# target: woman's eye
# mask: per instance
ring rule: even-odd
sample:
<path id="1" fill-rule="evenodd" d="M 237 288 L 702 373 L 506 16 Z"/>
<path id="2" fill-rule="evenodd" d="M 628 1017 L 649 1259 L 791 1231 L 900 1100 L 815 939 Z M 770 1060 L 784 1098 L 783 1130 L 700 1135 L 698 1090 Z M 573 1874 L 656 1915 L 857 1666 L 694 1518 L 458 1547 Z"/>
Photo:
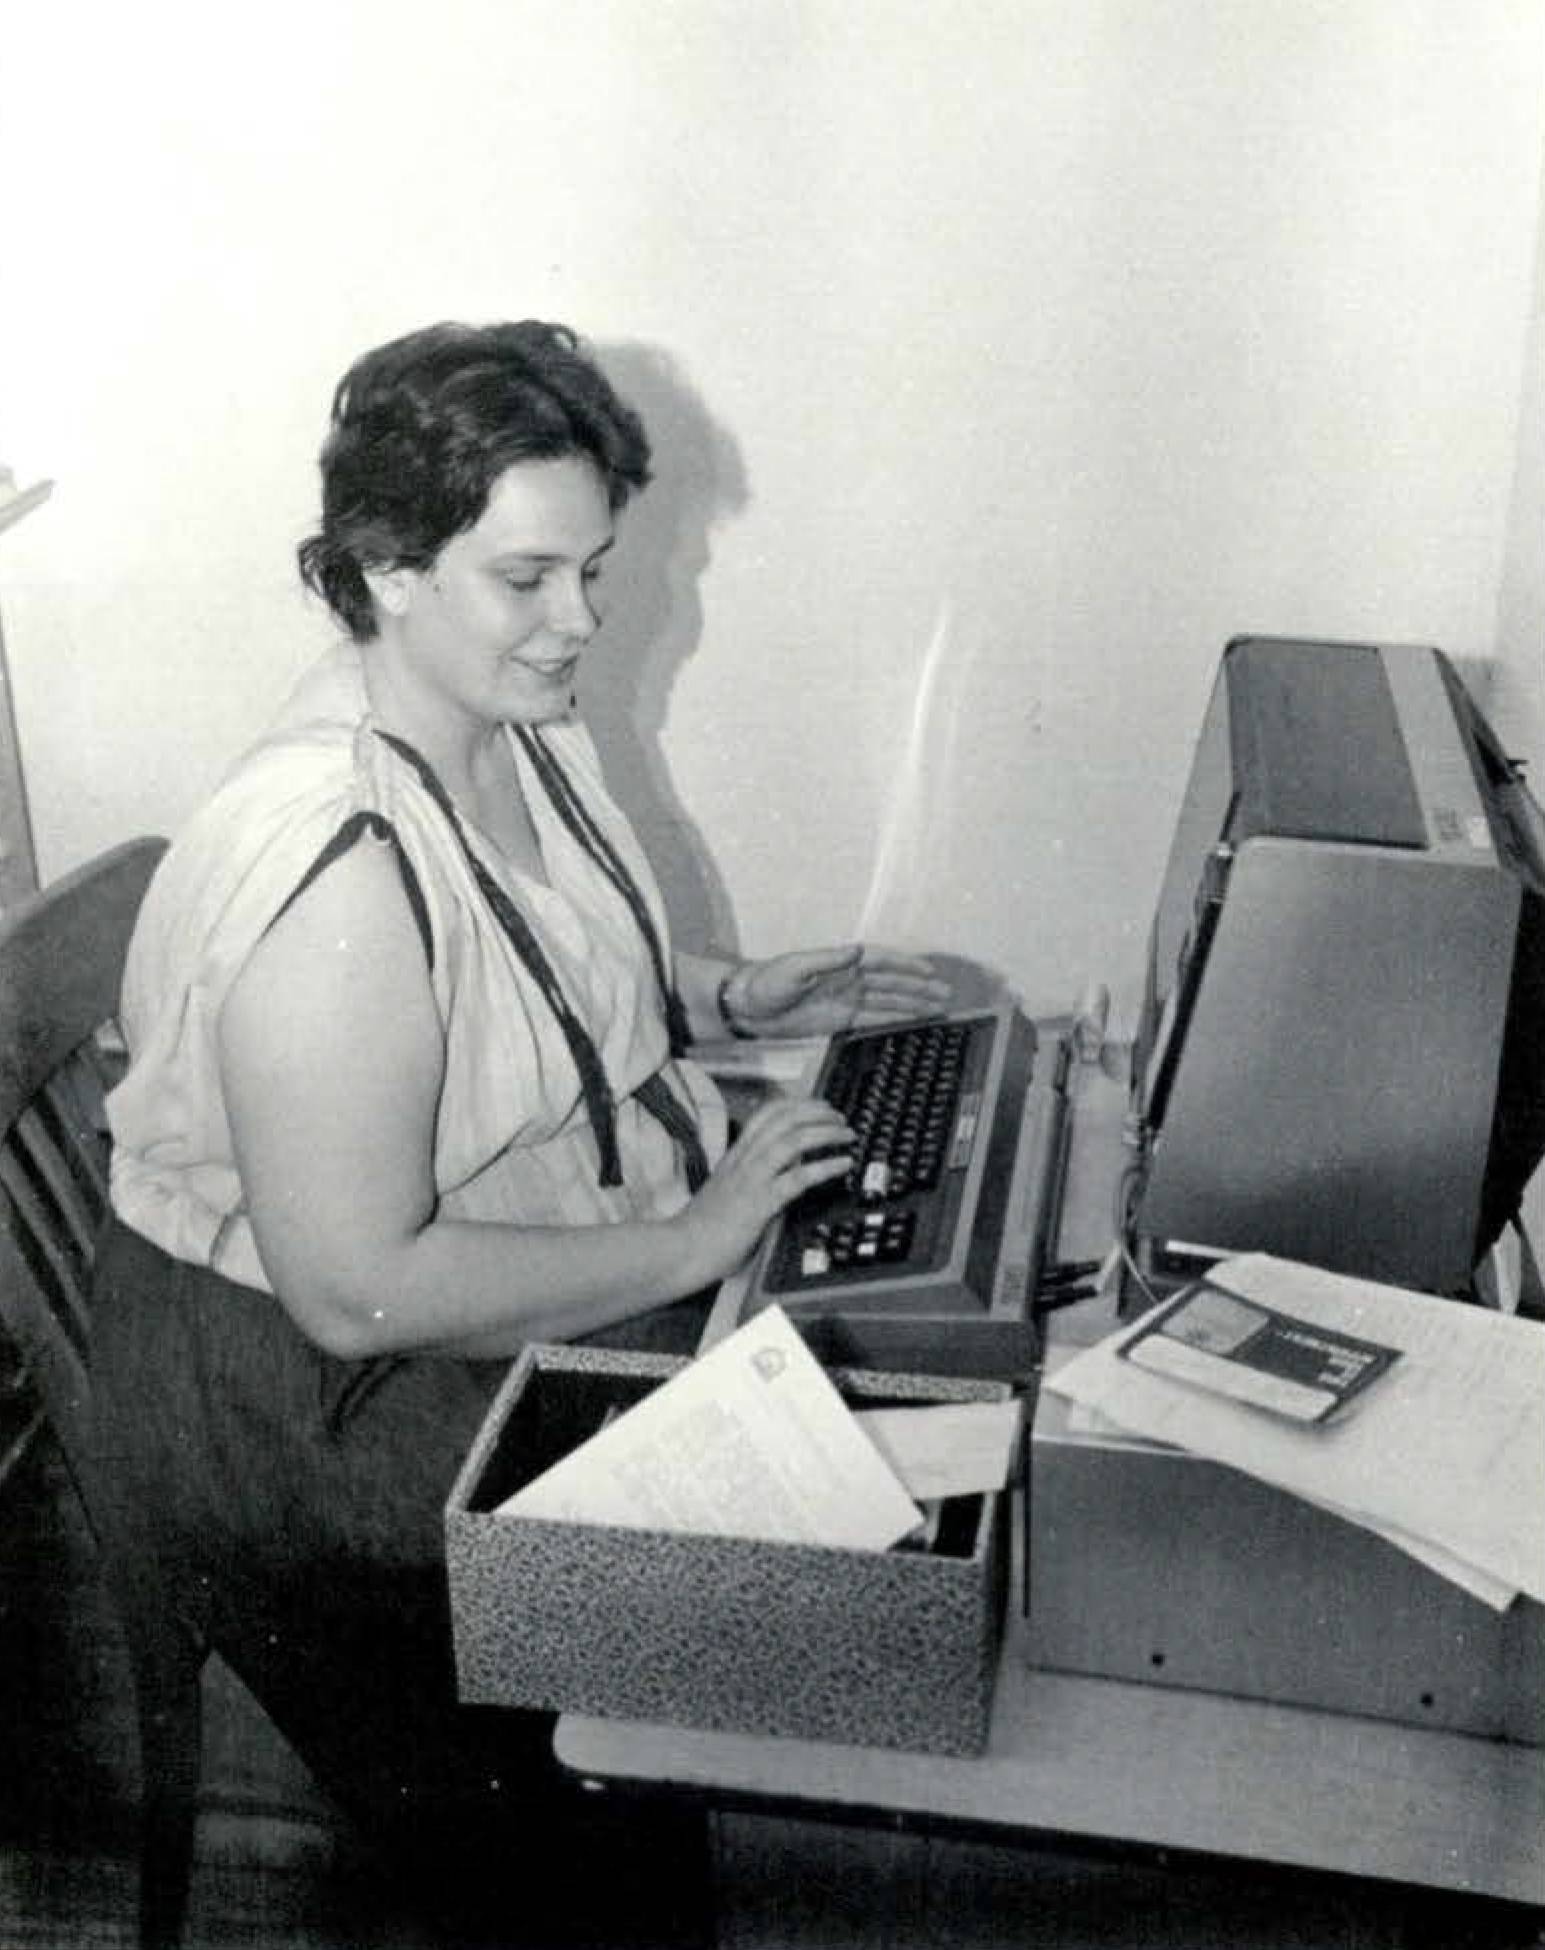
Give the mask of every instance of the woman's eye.
<path id="1" fill-rule="evenodd" d="M 511 576 L 505 578 L 508 587 L 517 592 L 527 594 L 534 593 L 539 589 L 542 578 L 538 575 L 530 578 Z"/>
<path id="2" fill-rule="evenodd" d="M 587 585 L 594 585 L 602 579 L 604 565 L 597 563 L 586 566 L 582 572 L 582 580 Z"/>

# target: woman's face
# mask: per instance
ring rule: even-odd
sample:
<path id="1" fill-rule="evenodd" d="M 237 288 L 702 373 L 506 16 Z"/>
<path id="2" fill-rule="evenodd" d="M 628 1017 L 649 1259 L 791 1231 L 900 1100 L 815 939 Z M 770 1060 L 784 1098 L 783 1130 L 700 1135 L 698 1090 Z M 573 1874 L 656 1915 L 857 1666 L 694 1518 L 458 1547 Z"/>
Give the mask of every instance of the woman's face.
<path id="1" fill-rule="evenodd" d="M 591 599 L 604 555 L 613 542 L 614 524 L 602 478 L 588 459 L 571 457 L 515 463 L 496 479 L 479 522 L 449 540 L 429 569 L 376 571 L 371 579 L 382 626 L 377 645 L 399 696 L 405 688 L 421 707 L 482 724 L 501 722 L 540 723 L 568 712 L 578 658 L 599 624 Z"/>

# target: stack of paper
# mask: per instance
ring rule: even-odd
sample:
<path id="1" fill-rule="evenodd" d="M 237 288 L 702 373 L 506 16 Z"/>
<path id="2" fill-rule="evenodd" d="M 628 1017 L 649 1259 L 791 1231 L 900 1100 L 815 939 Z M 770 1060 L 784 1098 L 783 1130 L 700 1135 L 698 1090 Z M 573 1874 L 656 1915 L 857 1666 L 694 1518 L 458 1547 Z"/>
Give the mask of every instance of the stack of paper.
<path id="1" fill-rule="evenodd" d="M 1019 1428 L 1018 1401 L 950 1403 L 853 1413 L 780 1308 L 773 1305 L 691 1363 L 502 1504 L 499 1514 L 877 1550 L 886 1549 L 924 1524 L 919 1501 L 1003 1487 Z"/>
<path id="2" fill-rule="evenodd" d="M 1144 1331 L 1141 1321 L 1080 1354 L 1049 1377 L 1046 1386 L 1117 1428 L 1226 1464 L 1369 1527 L 1500 1610 L 1521 1591 L 1545 1603 L 1545 1328 L 1538 1323 L 1315 1269 L 1262 1254 L 1227 1260 L 1209 1275 L 1209 1284 L 1305 1322 L 1395 1349 L 1398 1356 L 1342 1416 L 1302 1424 L 1122 1358 L 1122 1348 Z"/>

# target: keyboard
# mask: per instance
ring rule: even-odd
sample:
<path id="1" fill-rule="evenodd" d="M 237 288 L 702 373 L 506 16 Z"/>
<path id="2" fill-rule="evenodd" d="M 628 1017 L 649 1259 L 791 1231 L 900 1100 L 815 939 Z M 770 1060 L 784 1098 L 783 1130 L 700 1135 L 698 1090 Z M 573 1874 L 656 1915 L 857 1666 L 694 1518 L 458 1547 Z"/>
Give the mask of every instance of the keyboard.
<path id="1" fill-rule="evenodd" d="M 880 1281 L 936 1267 L 947 1248 L 980 1118 L 993 1021 L 985 1016 L 974 1021 L 929 1022 L 843 1037 L 835 1043 L 816 1090 L 848 1120 L 858 1138 L 852 1167 L 843 1180 L 805 1195 L 786 1216 L 767 1275 L 768 1290 L 783 1295 L 810 1283 L 847 1285 Z"/>
<path id="2" fill-rule="evenodd" d="M 1061 1090 L 1036 1089 L 1036 1038 L 1033 1025 L 1009 1004 L 893 1026 L 849 1031 L 833 1036 L 813 1089 L 842 1112 L 858 1138 L 847 1174 L 800 1197 L 774 1223 L 753 1265 L 742 1315 L 777 1302 L 826 1356 L 900 1361 L 924 1371 L 1016 1372 L 1030 1355 L 1029 1301 L 1054 1213 L 1066 1138 Z"/>

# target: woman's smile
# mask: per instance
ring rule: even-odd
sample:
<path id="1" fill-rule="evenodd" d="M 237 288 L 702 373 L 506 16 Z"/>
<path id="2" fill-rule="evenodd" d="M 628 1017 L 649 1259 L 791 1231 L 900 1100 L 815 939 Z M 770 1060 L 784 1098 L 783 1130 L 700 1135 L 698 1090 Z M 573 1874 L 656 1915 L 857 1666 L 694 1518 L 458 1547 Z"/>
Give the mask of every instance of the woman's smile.
<path id="1" fill-rule="evenodd" d="M 573 677 L 578 667 L 579 657 L 573 654 L 556 659 L 536 659 L 523 656 L 517 651 L 510 654 L 511 662 L 539 677 L 556 682 L 567 682 Z"/>

